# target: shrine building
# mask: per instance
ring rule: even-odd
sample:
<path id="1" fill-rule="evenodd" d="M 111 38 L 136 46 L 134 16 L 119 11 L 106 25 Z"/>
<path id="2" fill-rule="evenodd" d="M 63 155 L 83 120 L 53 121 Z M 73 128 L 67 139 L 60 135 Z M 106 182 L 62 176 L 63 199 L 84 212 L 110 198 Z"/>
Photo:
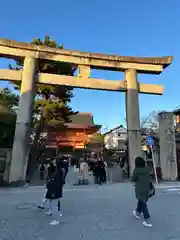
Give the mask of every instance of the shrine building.
<path id="1" fill-rule="evenodd" d="M 90 113 L 83 113 L 81 112 L 71 116 L 71 120 L 70 122 L 65 124 L 67 126 L 66 127 L 65 131 L 59 132 L 54 132 L 50 134 L 48 140 L 47 144 L 47 148 L 68 149 L 69 149 L 69 151 L 81 150 L 85 149 L 87 144 L 89 143 L 93 134 L 98 132 L 100 130 L 101 126 L 94 123 L 93 115 Z"/>

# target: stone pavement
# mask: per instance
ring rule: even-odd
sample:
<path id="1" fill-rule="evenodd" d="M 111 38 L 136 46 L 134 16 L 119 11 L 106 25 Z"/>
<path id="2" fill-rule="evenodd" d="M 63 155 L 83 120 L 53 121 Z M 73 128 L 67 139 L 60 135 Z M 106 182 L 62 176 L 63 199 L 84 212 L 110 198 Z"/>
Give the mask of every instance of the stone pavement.
<path id="1" fill-rule="evenodd" d="M 119 240 L 144 239 L 148 240 L 152 239 L 159 240 L 173 239 L 172 240 L 180 239 L 180 187 L 178 184 L 171 192 L 168 188 L 168 185 L 161 185 L 157 190 L 156 197 L 149 201 L 149 208 L 152 215 L 153 229 L 148 229 L 142 226 L 142 220 L 137 220 L 132 217 L 132 211 L 136 204 L 134 196 L 134 190 L 131 184 L 125 183 L 101 186 L 91 186 L 71 188 L 66 187 L 62 201 L 62 211 L 64 215 L 61 219 L 61 224 L 57 226 L 50 226 L 48 223 L 51 218 L 46 216 L 44 211 L 40 211 L 36 208 L 35 204 L 41 200 L 44 190 L 42 187 L 36 187 L 5 189 L 0 189 L 0 240 L 55 240 L 59 239 L 64 240 Z"/>

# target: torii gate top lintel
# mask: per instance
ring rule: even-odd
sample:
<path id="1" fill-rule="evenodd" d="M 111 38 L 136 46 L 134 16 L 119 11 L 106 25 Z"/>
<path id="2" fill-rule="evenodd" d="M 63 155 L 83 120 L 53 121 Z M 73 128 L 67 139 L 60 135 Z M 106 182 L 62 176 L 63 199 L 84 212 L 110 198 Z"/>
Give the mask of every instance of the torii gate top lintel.
<path id="1" fill-rule="evenodd" d="M 145 73 L 158 74 L 162 72 L 164 68 L 170 65 L 172 61 L 172 56 L 162 57 L 141 57 L 123 56 L 94 53 L 85 52 L 68 50 L 62 49 L 53 48 L 45 46 L 41 46 L 29 43 L 19 42 L 2 38 L 0 40 L 0 56 L 14 59 L 13 58 L 17 59 L 17 57 L 33 57 L 42 59 L 46 59 L 56 61 L 60 61 L 67 62 L 79 65 L 86 65 L 96 69 L 110 70 L 119 71 L 124 71 L 127 69 L 136 69 L 138 73 Z"/>

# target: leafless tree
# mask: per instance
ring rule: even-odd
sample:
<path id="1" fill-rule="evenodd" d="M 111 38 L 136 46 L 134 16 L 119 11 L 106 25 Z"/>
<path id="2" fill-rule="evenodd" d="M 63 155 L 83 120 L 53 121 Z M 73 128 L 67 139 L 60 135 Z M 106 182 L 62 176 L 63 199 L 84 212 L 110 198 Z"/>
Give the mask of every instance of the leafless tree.
<path id="1" fill-rule="evenodd" d="M 141 118 L 140 127 L 143 128 L 148 128 L 153 130 L 154 131 L 159 131 L 158 113 L 160 112 L 156 111 L 153 111 L 151 112 L 150 112 L 148 116 Z"/>

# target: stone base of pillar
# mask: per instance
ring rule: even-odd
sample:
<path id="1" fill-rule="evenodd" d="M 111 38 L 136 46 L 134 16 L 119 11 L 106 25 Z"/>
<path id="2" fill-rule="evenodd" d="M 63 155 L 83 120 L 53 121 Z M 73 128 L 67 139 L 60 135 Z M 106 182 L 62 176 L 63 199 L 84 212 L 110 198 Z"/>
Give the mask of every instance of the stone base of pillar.
<path id="1" fill-rule="evenodd" d="M 26 178 L 27 159 L 26 154 L 27 156 L 27 150 L 28 132 L 28 128 L 27 124 L 21 123 L 17 123 L 16 125 L 16 129 L 14 143 L 13 150 L 12 154 L 13 158 L 11 161 L 9 176 L 9 184 L 13 184 L 11 185 L 21 182 L 25 182 Z M 26 139 L 26 141 L 23 141 L 21 140 Z"/>
<path id="2" fill-rule="evenodd" d="M 165 170 L 164 168 L 162 171 L 162 179 L 165 181 L 176 181 L 178 180 L 177 171 L 177 166 L 176 162 L 170 162 L 172 163 L 168 163 Z"/>

